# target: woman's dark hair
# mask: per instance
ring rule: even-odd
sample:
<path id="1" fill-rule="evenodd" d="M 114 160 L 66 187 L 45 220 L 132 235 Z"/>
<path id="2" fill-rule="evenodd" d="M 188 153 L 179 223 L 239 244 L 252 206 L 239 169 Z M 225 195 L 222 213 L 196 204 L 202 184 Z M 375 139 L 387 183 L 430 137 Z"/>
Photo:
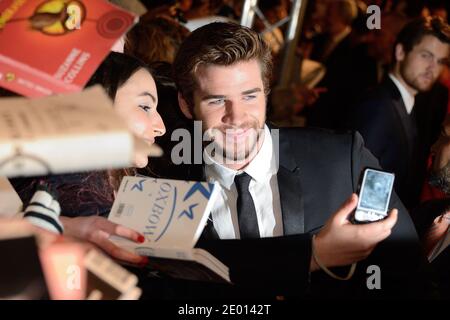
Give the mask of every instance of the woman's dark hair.
<path id="1" fill-rule="evenodd" d="M 114 101 L 118 89 L 136 72 L 141 69 L 145 69 L 152 75 L 152 71 L 149 66 L 137 58 L 121 53 L 111 52 L 97 69 L 87 84 L 86 87 L 98 84 L 102 85 L 110 98 Z M 114 191 L 118 189 L 121 181 L 124 176 L 136 175 L 136 168 L 123 169 L 93 172 L 86 174 L 79 188 L 78 195 L 78 199 L 80 202 L 91 197 L 95 198 L 98 205 L 105 205 L 106 207 L 114 201 Z"/>
<path id="2" fill-rule="evenodd" d="M 108 214 L 114 200 L 114 191 L 118 189 L 122 178 L 126 175 L 135 175 L 136 171 L 133 167 L 128 169 L 86 172 L 82 173 L 75 173 L 60 175 L 54 175 L 31 179 L 27 178 L 12 179 L 13 185 L 24 203 L 27 204 L 40 184 L 46 184 L 54 191 L 61 206 L 61 215 L 71 216 L 106 215 Z M 113 101 L 118 89 L 137 71 L 142 68 L 146 70 L 151 74 L 151 70 L 146 64 L 139 60 L 121 53 L 111 52 L 97 69 L 87 84 L 86 87 L 98 84 L 102 85 Z"/>
<path id="3" fill-rule="evenodd" d="M 179 128 L 188 129 L 192 126 L 192 121 L 186 118 L 181 111 L 178 104 L 177 88 L 172 76 L 172 67 L 170 63 L 164 62 L 155 62 L 150 65 L 155 72 L 155 81 L 157 89 L 159 103 L 165 107 L 159 109 L 159 113 L 166 127 L 174 131 Z M 142 169 L 138 169 L 138 173 L 149 176 L 158 177 L 171 178 L 175 179 L 181 175 L 186 175 L 188 169 L 186 165 L 178 164 L 174 164 L 171 158 L 172 148 L 180 142 L 172 141 L 170 133 L 156 138 L 156 142 L 163 150 L 163 156 L 158 158 L 153 158 L 146 168 Z"/>
<path id="4" fill-rule="evenodd" d="M 86 86 L 87 87 L 97 84 L 102 85 L 112 100 L 114 100 L 117 90 L 137 71 L 142 68 L 146 70 L 152 75 L 152 71 L 148 65 L 138 59 L 122 53 L 115 52 L 111 52 L 97 69 L 88 82 Z"/>

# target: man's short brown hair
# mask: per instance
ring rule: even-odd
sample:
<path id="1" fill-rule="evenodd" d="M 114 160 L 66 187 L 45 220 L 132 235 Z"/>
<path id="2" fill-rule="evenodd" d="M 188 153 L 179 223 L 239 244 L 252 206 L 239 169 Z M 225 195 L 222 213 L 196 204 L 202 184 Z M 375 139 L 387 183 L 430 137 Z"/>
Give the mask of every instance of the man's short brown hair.
<path id="1" fill-rule="evenodd" d="M 397 44 L 402 44 L 404 52 L 407 54 L 412 50 L 414 46 L 420 43 L 425 36 L 430 35 L 437 38 L 443 43 L 450 44 L 450 26 L 440 17 L 435 17 L 417 18 L 405 25 L 398 35 L 393 50 L 394 48 L 393 57 L 394 64 L 396 60 L 395 55 L 395 48 Z"/>
<path id="2" fill-rule="evenodd" d="M 256 58 L 259 63 L 265 92 L 268 95 L 270 88 L 270 81 L 272 69 L 272 59 L 270 49 L 260 35 L 251 29 L 232 23 L 215 22 L 204 26 L 194 31 L 182 44 L 177 54 L 173 65 L 174 77 L 179 91 L 190 106 L 193 106 L 193 93 L 196 87 L 195 73 L 200 65 L 219 65 L 226 66 L 234 64 L 241 61 L 248 61 Z"/>

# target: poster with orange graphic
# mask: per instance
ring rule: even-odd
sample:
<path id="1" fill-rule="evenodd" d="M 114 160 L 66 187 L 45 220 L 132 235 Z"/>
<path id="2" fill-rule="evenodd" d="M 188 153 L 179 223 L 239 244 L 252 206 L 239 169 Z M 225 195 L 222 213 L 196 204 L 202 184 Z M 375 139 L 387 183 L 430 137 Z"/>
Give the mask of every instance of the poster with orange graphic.
<path id="1" fill-rule="evenodd" d="M 28 97 L 37 97 L 60 93 L 76 92 L 81 90 L 117 40 L 138 20 L 136 16 L 104 0 L 0 0 L 0 86 Z"/>

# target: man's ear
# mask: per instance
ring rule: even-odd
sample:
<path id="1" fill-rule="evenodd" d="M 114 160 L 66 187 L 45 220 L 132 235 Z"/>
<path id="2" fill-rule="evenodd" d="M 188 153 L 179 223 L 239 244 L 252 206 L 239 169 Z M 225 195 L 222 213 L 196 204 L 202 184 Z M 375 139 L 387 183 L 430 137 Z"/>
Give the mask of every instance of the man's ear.
<path id="1" fill-rule="evenodd" d="M 398 61 L 399 62 L 404 60 L 406 55 L 404 49 L 403 45 L 400 43 L 398 43 L 395 47 L 395 55 L 396 61 Z"/>
<path id="2" fill-rule="evenodd" d="M 180 108 L 185 117 L 191 120 L 193 119 L 193 115 L 190 109 L 188 104 L 179 91 L 178 93 L 178 100 Z"/>

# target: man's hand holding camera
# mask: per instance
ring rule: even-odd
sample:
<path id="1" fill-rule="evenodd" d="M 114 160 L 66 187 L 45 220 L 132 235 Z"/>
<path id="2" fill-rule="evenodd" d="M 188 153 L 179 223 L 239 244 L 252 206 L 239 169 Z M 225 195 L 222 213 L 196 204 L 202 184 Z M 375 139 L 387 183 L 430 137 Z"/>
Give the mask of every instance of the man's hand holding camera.
<path id="1" fill-rule="evenodd" d="M 358 202 L 358 196 L 353 194 L 334 215 L 332 215 L 323 228 L 314 238 L 312 245 L 316 256 L 325 267 L 334 267 L 350 265 L 368 257 L 378 243 L 382 241 L 388 237 L 397 221 L 398 212 L 397 209 L 392 209 L 386 219 L 367 224 L 359 225 L 352 224 L 349 219 L 356 207 Z M 311 259 L 310 270 L 315 271 L 320 269 L 313 256 Z"/>

